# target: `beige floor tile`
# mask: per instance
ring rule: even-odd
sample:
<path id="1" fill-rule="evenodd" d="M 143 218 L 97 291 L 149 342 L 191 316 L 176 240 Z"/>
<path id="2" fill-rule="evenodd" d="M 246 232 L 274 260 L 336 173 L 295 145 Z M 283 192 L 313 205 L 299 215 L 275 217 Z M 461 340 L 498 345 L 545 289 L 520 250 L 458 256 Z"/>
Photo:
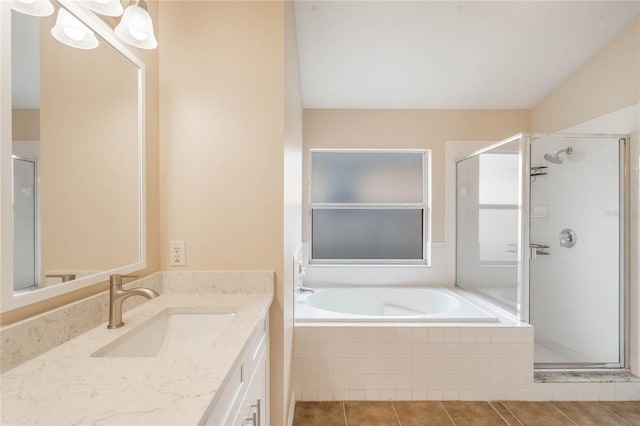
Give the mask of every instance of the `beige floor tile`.
<path id="1" fill-rule="evenodd" d="M 635 426 L 640 425 L 640 401 L 626 401 L 622 402 L 601 402 L 600 404 L 607 408 L 616 414 L 621 417 L 630 424 Z"/>
<path id="2" fill-rule="evenodd" d="M 402 426 L 441 426 L 453 424 L 439 401 L 401 401 L 393 403 Z"/>
<path id="3" fill-rule="evenodd" d="M 391 402 L 381 401 L 369 401 L 365 402 L 353 401 L 346 401 L 345 408 L 348 426 L 398 426 L 399 424 L 393 409 Z"/>
<path id="4" fill-rule="evenodd" d="M 522 424 L 504 405 L 500 402 L 490 402 L 490 405 L 495 409 L 506 422 L 510 426 L 522 426 Z"/>
<path id="5" fill-rule="evenodd" d="M 579 425 L 583 426 L 618 426 L 622 425 L 627 426 L 628 424 L 619 417 L 598 403 L 588 402 L 554 402 L 553 404 L 558 408 L 572 420 Z"/>
<path id="6" fill-rule="evenodd" d="M 296 426 L 345 426 L 345 422 L 344 411 L 342 402 L 301 402 L 296 402 L 293 425 Z"/>
<path id="7" fill-rule="evenodd" d="M 503 404 L 526 426 L 554 426 L 575 425 L 576 423 L 571 420 L 555 406 L 549 402 L 532 402 L 510 401 L 504 401 Z"/>
<path id="8" fill-rule="evenodd" d="M 485 426 L 504 425 L 506 424 L 494 409 L 490 406 L 488 402 L 464 401 L 444 401 L 441 403 L 453 421 L 455 425 L 474 426 Z"/>

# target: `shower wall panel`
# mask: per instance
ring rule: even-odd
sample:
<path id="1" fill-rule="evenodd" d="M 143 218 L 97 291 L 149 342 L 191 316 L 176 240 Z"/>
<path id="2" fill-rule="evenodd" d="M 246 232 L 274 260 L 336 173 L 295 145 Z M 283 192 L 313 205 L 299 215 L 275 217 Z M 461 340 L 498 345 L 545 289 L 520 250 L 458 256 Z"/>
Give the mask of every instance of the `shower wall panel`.
<path id="1" fill-rule="evenodd" d="M 557 138 L 533 138 L 531 145 L 531 167 L 546 167 L 545 174 L 532 179 L 530 190 L 530 243 L 548 246 L 546 254 L 530 260 L 530 321 L 536 329 L 536 363 L 619 363 L 620 245 L 619 147 L 617 139 L 576 138 L 566 139 Z M 561 232 L 566 229 L 574 230 L 577 240 L 572 248 L 561 245 Z M 569 155 L 561 153 L 562 164 L 545 161 L 544 154 L 554 153 L 571 146 L 574 151 Z"/>

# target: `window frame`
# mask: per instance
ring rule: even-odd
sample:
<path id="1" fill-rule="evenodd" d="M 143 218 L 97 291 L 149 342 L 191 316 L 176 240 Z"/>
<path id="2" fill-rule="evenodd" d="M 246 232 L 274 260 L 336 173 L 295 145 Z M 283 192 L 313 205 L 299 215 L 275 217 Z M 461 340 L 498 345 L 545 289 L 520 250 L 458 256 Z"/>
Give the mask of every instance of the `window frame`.
<path id="1" fill-rule="evenodd" d="M 321 266 L 353 266 L 374 265 L 399 266 L 431 266 L 431 224 L 432 220 L 431 197 L 431 170 L 431 149 L 345 149 L 315 148 L 309 150 L 308 195 L 308 225 L 309 253 L 309 264 Z M 377 153 L 381 154 L 408 153 L 422 154 L 422 203 L 312 203 L 313 154 L 317 152 L 334 153 Z M 313 257 L 313 211 L 322 209 L 333 210 L 345 209 L 356 210 L 409 209 L 422 211 L 422 258 L 418 259 L 318 259 Z"/>

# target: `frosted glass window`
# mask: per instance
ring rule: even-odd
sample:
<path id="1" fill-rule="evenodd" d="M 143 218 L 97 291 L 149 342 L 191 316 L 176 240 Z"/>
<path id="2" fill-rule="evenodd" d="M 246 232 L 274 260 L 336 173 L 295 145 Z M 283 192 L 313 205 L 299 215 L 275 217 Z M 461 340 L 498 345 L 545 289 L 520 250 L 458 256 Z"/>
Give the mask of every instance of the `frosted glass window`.
<path id="1" fill-rule="evenodd" d="M 424 199 L 424 190 L 423 167 L 424 161 L 422 152 L 334 152 L 316 151 L 312 153 L 312 164 L 311 199 L 312 203 L 422 203 Z"/>
<path id="2" fill-rule="evenodd" d="M 370 260 L 374 259 L 419 260 L 423 258 L 423 241 L 422 237 L 423 219 L 423 211 L 416 209 L 314 209 L 312 216 L 312 230 L 313 234 L 312 249 L 312 258 L 317 259 L 355 259 Z"/>
<path id="3" fill-rule="evenodd" d="M 484 153 L 479 156 L 479 204 L 487 204 L 515 205 L 518 203 L 519 189 L 519 156 L 517 152 L 515 154 L 507 153 Z"/>
<path id="4" fill-rule="evenodd" d="M 480 261 L 493 263 L 504 262 L 514 264 L 518 261 L 517 253 L 518 233 L 513 231 L 518 229 L 519 210 L 515 209 L 487 209 L 478 210 L 479 248 L 479 253 Z"/>
<path id="5" fill-rule="evenodd" d="M 321 150 L 311 152 L 311 261 L 333 263 L 380 263 L 391 262 L 428 263 L 428 248 L 429 210 L 427 205 L 428 171 L 428 151 L 354 150 L 337 151 Z"/>

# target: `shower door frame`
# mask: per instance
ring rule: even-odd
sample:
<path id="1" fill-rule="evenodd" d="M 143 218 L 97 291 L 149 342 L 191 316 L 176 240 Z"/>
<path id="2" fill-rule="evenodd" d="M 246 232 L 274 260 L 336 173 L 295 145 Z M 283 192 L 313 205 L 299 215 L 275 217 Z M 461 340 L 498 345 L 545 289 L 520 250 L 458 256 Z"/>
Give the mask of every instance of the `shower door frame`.
<path id="1" fill-rule="evenodd" d="M 530 236 L 530 224 L 531 166 L 530 161 L 532 140 L 541 137 L 556 139 L 606 138 L 618 140 L 619 160 L 619 282 L 619 363 L 573 363 L 557 364 L 545 363 L 534 364 L 535 369 L 552 369 L 556 371 L 585 369 L 591 371 L 602 369 L 606 370 L 628 368 L 629 352 L 629 285 L 629 237 L 628 232 L 630 209 L 630 134 L 594 134 L 578 133 L 574 134 L 552 133 L 521 133 L 483 148 L 456 160 L 456 164 L 514 141 L 519 141 L 520 159 L 519 188 L 519 196 L 520 213 L 518 219 L 519 234 L 517 248 L 518 252 L 516 317 L 521 321 L 530 324 Z"/>
<path id="2" fill-rule="evenodd" d="M 530 224 L 531 166 L 530 162 L 531 152 L 531 145 L 536 138 L 563 139 L 606 138 L 618 140 L 619 175 L 618 179 L 619 207 L 619 280 L 618 284 L 619 292 L 619 363 L 538 363 L 534 363 L 534 369 L 551 369 L 555 371 L 584 369 L 591 371 L 602 369 L 607 370 L 628 368 L 629 352 L 629 309 L 628 305 L 629 259 L 629 247 L 628 220 L 630 208 L 629 203 L 629 182 L 630 136 L 625 134 L 572 134 L 524 133 L 517 136 L 522 138 L 523 149 L 522 156 L 523 164 L 521 177 L 522 187 L 521 238 L 523 245 L 519 247 L 522 254 L 520 259 L 522 266 L 522 273 L 518 287 L 518 301 L 523 300 L 523 304 L 518 303 L 518 316 L 520 320 L 530 324 L 530 249 Z"/>

